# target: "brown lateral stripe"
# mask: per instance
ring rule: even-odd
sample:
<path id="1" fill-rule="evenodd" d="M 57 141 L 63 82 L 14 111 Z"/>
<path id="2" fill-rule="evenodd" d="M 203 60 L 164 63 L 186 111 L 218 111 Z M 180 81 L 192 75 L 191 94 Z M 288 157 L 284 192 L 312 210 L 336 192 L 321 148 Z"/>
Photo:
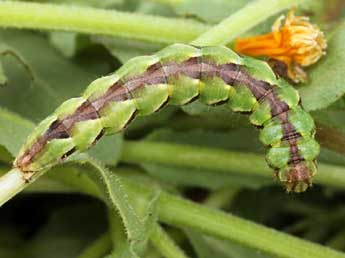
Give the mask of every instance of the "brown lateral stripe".
<path id="1" fill-rule="evenodd" d="M 99 111 L 111 102 L 116 101 L 125 101 L 132 98 L 132 92 L 146 85 L 154 85 L 162 83 L 167 83 L 170 76 L 177 76 L 182 74 L 191 78 L 198 79 L 215 76 L 219 77 L 226 83 L 233 86 L 244 85 L 248 87 L 258 101 L 262 102 L 265 101 L 270 105 L 272 117 L 277 117 L 282 122 L 284 136 L 283 140 L 287 140 L 290 147 L 291 158 L 291 162 L 300 162 L 300 158 L 298 154 L 297 139 L 301 136 L 295 133 L 294 128 L 288 120 L 289 107 L 286 103 L 279 100 L 274 91 L 274 86 L 264 81 L 258 80 L 252 77 L 239 65 L 231 63 L 227 64 L 219 65 L 205 61 L 200 57 L 193 57 L 179 64 L 174 62 L 168 63 L 163 65 L 159 62 L 150 66 L 144 73 L 122 81 L 121 79 L 113 85 L 101 96 L 93 100 L 86 100 L 74 113 L 59 121 L 54 121 L 45 134 L 39 138 L 23 156 L 18 159 L 18 166 L 24 166 L 30 163 L 34 158 L 44 147 L 46 143 L 54 139 L 66 138 L 70 137 L 69 133 L 78 122 L 100 118 Z M 74 149 L 64 155 L 64 158 L 74 152 Z M 97 138 L 96 141 L 103 135 L 103 131 Z"/>
<path id="2" fill-rule="evenodd" d="M 69 138 L 70 136 L 64 125 L 61 121 L 57 120 L 55 120 L 50 126 L 45 134 L 46 136 L 46 140 L 57 139 Z"/>
<path id="3" fill-rule="evenodd" d="M 74 113 L 66 117 L 61 121 L 66 128 L 69 132 L 72 130 L 75 123 L 88 120 L 92 120 L 100 118 L 100 116 L 97 111 L 89 100 L 85 100 L 81 105 L 82 106 L 78 107 Z"/>

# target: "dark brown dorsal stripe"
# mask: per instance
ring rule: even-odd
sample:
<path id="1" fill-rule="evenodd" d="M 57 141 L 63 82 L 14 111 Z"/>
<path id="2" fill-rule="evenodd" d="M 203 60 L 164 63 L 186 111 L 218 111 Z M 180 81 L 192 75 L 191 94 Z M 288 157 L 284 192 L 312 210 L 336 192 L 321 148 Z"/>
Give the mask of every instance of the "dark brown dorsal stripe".
<path id="1" fill-rule="evenodd" d="M 201 57 L 193 57 L 179 64 L 175 62 L 167 63 L 163 65 L 159 62 L 150 66 L 144 73 L 124 80 L 120 80 L 112 85 L 104 94 L 92 100 L 86 100 L 78 107 L 74 113 L 61 120 L 54 121 L 44 135 L 38 138 L 31 148 L 18 158 L 17 167 L 25 166 L 31 162 L 38 153 L 42 151 L 46 143 L 54 139 L 68 138 L 75 124 L 82 121 L 92 120 L 100 118 L 99 111 L 111 102 L 117 101 L 118 102 L 125 101 L 132 98 L 132 92 L 146 85 L 148 86 L 163 83 L 167 83 L 170 76 L 177 76 L 182 74 L 191 78 L 198 79 L 216 76 L 220 78 L 226 83 L 235 87 L 239 85 L 248 87 L 257 100 L 260 102 L 266 101 L 270 105 L 272 117 L 276 117 L 280 120 L 283 127 L 283 140 L 288 142 L 291 156 L 290 162 L 296 164 L 302 160 L 298 153 L 297 141 L 300 136 L 295 130 L 288 119 L 289 108 L 287 104 L 279 100 L 274 90 L 274 86 L 264 81 L 258 80 L 246 73 L 245 68 L 233 63 L 218 65 L 205 60 Z M 76 150 L 74 149 L 64 154 L 62 158 L 66 158 Z M 94 140 L 96 141 L 103 135 L 104 131 Z M 131 120 L 135 118 L 137 111 L 132 116 Z M 163 102 L 162 106 L 167 104 Z"/>
<path id="2" fill-rule="evenodd" d="M 69 132 L 72 130 L 75 123 L 83 121 L 92 120 L 100 118 L 98 112 L 90 101 L 87 100 L 82 103 L 80 107 L 78 107 L 76 111 L 72 114 L 68 116 L 61 121 L 66 128 Z"/>

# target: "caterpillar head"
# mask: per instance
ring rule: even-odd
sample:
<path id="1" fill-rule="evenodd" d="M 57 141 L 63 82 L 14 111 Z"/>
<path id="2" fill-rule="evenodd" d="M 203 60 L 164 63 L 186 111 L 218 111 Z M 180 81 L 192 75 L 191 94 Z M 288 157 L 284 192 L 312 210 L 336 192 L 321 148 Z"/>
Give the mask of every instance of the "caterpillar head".
<path id="1" fill-rule="evenodd" d="M 306 191 L 308 187 L 312 186 L 312 179 L 315 174 L 317 170 L 316 165 L 314 161 L 302 161 L 296 164 L 291 164 L 282 169 L 278 172 L 278 176 L 279 180 L 283 183 L 288 193 L 289 192 L 296 192 L 298 193 Z"/>

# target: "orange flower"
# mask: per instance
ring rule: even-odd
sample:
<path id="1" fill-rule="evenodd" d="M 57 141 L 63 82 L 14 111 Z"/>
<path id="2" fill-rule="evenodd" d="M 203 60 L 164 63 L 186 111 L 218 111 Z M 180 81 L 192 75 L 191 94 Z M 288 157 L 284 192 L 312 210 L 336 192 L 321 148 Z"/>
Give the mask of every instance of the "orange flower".
<path id="1" fill-rule="evenodd" d="M 286 17 L 284 16 L 279 17 L 274 23 L 272 27 L 272 32 L 262 35 L 251 37 L 244 39 L 237 39 L 235 43 L 235 50 L 239 53 L 251 56 L 266 56 L 275 59 L 284 63 L 287 65 L 287 74 L 294 82 L 307 81 L 307 76 L 302 68 L 313 64 L 319 60 L 321 56 L 325 54 L 325 50 L 327 46 L 323 33 L 317 26 L 310 23 L 308 17 L 294 15 L 294 10 L 291 10 Z"/>

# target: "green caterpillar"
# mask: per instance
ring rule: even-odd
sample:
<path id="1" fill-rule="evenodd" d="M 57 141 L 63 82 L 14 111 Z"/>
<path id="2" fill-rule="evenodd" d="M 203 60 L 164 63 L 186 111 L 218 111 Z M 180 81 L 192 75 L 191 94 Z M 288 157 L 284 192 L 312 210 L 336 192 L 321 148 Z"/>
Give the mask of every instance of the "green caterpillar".
<path id="1" fill-rule="evenodd" d="M 136 115 L 148 115 L 162 108 L 165 104 L 184 105 L 198 98 L 204 103 L 211 105 L 223 103 L 235 111 L 249 113 L 250 122 L 261 129 L 260 138 L 263 144 L 269 147 L 266 158 L 269 165 L 276 170 L 277 175 L 288 191 L 303 192 L 310 186 L 312 178 L 316 172 L 315 160 L 319 153 L 319 144 L 314 140 L 315 126 L 312 118 L 301 106 L 298 92 L 283 80 L 277 78 L 268 65 L 264 62 L 250 58 L 242 58 L 226 47 L 205 47 L 201 48 L 180 44 L 174 44 L 151 56 L 143 56 L 132 59 L 111 75 L 103 77 L 92 82 L 81 97 L 69 99 L 60 106 L 54 113 L 39 124 L 22 148 L 14 164 L 27 179 L 39 171 L 50 168 L 76 152 L 82 152 L 89 148 L 102 136 L 116 133 L 123 130 Z"/>

